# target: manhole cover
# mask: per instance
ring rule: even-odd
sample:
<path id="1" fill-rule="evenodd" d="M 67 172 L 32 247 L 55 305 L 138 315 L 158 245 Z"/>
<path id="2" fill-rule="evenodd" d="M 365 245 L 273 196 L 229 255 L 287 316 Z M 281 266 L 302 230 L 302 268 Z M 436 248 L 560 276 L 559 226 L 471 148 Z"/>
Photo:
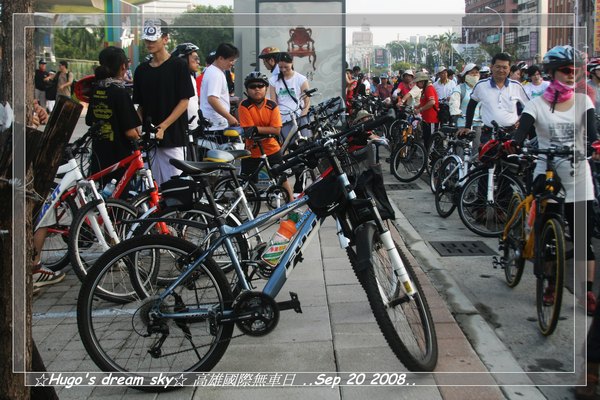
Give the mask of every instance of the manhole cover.
<path id="1" fill-rule="evenodd" d="M 449 256 L 477 256 L 496 255 L 496 252 L 494 251 L 482 241 L 431 241 L 430 243 L 440 255 L 444 257 Z"/>
<path id="2" fill-rule="evenodd" d="M 386 190 L 418 190 L 419 186 L 415 183 L 405 183 L 403 184 L 386 184 L 384 185 Z"/>

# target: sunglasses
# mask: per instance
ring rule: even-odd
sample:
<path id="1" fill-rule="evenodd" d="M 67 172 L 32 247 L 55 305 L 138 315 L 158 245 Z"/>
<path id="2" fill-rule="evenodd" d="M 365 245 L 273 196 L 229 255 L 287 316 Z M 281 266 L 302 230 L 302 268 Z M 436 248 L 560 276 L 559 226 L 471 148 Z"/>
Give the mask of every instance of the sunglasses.
<path id="1" fill-rule="evenodd" d="M 266 87 L 266 85 L 262 84 L 252 84 L 247 87 L 250 89 L 261 89 Z"/>
<path id="2" fill-rule="evenodd" d="M 556 70 L 564 74 L 568 74 L 567 75 L 576 73 L 580 68 L 572 66 L 567 66 L 559 68 Z"/>

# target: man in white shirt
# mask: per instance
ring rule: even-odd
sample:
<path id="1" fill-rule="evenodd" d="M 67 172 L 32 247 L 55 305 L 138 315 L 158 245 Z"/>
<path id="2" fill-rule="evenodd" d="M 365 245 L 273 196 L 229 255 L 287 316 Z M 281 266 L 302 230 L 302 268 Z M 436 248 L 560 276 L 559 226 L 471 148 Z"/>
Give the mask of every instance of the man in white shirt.
<path id="1" fill-rule="evenodd" d="M 227 43 L 223 43 L 218 46 L 215 55 L 215 60 L 210 66 L 206 68 L 202 81 L 200 96 L 200 105 L 204 118 L 208 119 L 213 125 L 208 130 L 215 131 L 223 131 L 229 126 L 238 126 L 239 122 L 234 116 L 230 114 L 230 98 L 225 71 L 232 68 L 239 55 L 238 49 L 232 45 Z"/>
<path id="2" fill-rule="evenodd" d="M 442 66 L 437 73 L 438 79 L 433 85 L 433 86 L 437 93 L 439 101 L 448 101 L 451 94 L 456 86 L 456 83 L 448 78 L 448 71 L 446 67 Z"/>
<path id="3" fill-rule="evenodd" d="M 471 94 L 471 98 L 467 107 L 467 111 L 465 127 L 457 131 L 459 135 L 466 134 L 471 130 L 475 109 L 480 102 L 481 106 L 480 112 L 483 124 L 481 139 L 481 144 L 486 143 L 490 139 L 493 126 L 492 121 L 495 121 L 499 126 L 504 128 L 509 133 L 516 129 L 516 125 L 519 118 L 517 111 L 517 103 L 525 104 L 529 99 L 520 83 L 514 80 L 508 78 L 510 67 L 511 57 L 506 53 L 498 53 L 493 57 L 491 70 L 492 74 L 489 78 L 478 81 Z"/>

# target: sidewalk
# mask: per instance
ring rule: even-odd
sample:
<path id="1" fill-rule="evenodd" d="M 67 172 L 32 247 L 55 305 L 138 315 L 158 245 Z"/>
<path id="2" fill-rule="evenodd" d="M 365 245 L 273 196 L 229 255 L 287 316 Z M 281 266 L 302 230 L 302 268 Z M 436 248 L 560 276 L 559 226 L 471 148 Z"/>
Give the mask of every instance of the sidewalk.
<path id="1" fill-rule="evenodd" d="M 303 262 L 297 266 L 278 298 L 279 301 L 289 300 L 289 291 L 297 292 L 304 313 L 300 314 L 290 311 L 281 311 L 279 325 L 270 335 L 256 338 L 244 336 L 233 340 L 223 358 L 213 372 L 241 371 L 256 372 L 401 372 L 405 370 L 385 341 L 373 317 L 364 293 L 351 268 L 345 253 L 339 246 L 332 220 L 327 220 L 311 244 Z M 505 388 L 501 391 L 452 315 L 443 299 L 432 285 L 426 273 L 433 273 L 427 265 L 426 272 L 416 269 L 434 318 L 439 348 L 438 364 L 434 375 L 424 374 L 413 380 L 415 386 L 354 387 L 350 386 L 325 387 L 257 388 L 186 388 L 168 393 L 154 394 L 118 387 L 90 387 L 56 388 L 61 399 L 242 399 L 252 398 L 288 400 L 312 398 L 317 399 L 409 399 L 491 399 L 518 398 L 544 398 L 536 388 L 518 387 L 520 395 Z M 80 283 L 73 272 L 68 272 L 66 279 L 58 284 L 44 288 L 34 299 L 33 336 L 48 370 L 52 372 L 86 371 L 97 372 L 98 368 L 87 355 L 77 332 L 76 304 Z M 422 248 L 423 240 L 398 209 L 396 215 L 400 233 L 393 232 L 397 240 L 401 235 L 411 247 L 410 253 L 405 246 L 401 250 L 414 261 L 411 252 L 430 251 Z M 505 363 L 510 352 L 500 344 L 495 335 L 480 327 L 479 343 L 495 346 L 500 362 Z M 476 309 L 449 279 L 445 292 L 461 302 L 467 311 Z M 402 191 L 390 191 L 395 202 L 404 201 Z M 457 384 L 485 386 L 448 386 Z M 385 181 L 394 182 L 390 174 Z"/>

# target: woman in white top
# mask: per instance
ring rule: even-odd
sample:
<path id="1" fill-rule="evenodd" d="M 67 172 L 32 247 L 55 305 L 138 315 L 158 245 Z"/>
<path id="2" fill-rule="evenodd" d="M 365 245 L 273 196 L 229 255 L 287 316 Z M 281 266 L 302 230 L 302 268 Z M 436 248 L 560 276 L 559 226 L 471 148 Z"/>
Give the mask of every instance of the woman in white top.
<path id="1" fill-rule="evenodd" d="M 531 100 L 536 97 L 542 96 L 545 91 L 550 84 L 550 81 L 544 81 L 541 74 L 542 72 L 538 66 L 534 65 L 527 70 L 527 72 L 530 82 L 529 84 L 523 86 L 524 90 Z"/>
<path id="2" fill-rule="evenodd" d="M 581 54 L 570 46 L 555 46 L 544 57 L 544 66 L 551 76 L 552 81 L 544 93 L 526 104 L 521 117 L 519 127 L 512 138 L 520 145 L 533 128 L 537 137 L 539 149 L 545 149 L 554 146 L 573 146 L 581 153 L 586 154 L 590 143 L 596 140 L 596 129 L 593 103 L 585 93 L 575 93 L 575 58 L 582 58 Z M 574 237 L 574 202 L 585 202 L 587 206 L 587 280 L 587 297 L 588 313 L 593 312 L 596 307 L 596 302 L 592 287 L 594 276 L 595 258 L 591 242 L 594 226 L 593 198 L 594 200 L 593 184 L 590 167 L 586 160 L 579 161 L 572 163 L 568 160 L 556 158 L 555 163 L 556 172 L 565 191 L 565 218 Z M 537 192 L 544 189 L 546 164 L 545 160 L 541 159 L 536 163 L 532 191 Z M 554 295 L 546 290 L 544 297 Z M 546 288 L 553 291 L 553 285 Z M 548 204 L 547 209 L 554 205 Z"/>
<path id="3" fill-rule="evenodd" d="M 283 126 L 281 132 L 284 141 L 292 127 L 292 113 L 295 113 L 297 117 L 307 115 L 310 104 L 309 97 L 301 98 L 302 93 L 309 88 L 308 80 L 305 76 L 293 70 L 293 57 L 288 53 L 284 52 L 279 55 L 279 61 L 278 65 L 280 70 L 279 74 L 270 78 L 270 99 L 276 102 L 280 109 Z"/>
<path id="4" fill-rule="evenodd" d="M 450 112 L 457 127 L 461 128 L 465 127 L 466 113 L 473 88 L 480 78 L 480 67 L 473 63 L 468 63 L 463 69 L 461 73 L 464 82 L 456 86 L 450 96 L 449 102 Z M 476 133 L 473 143 L 473 149 L 479 148 L 482 125 L 480 113 L 480 105 L 478 104 L 473 119 L 472 128 Z"/>

